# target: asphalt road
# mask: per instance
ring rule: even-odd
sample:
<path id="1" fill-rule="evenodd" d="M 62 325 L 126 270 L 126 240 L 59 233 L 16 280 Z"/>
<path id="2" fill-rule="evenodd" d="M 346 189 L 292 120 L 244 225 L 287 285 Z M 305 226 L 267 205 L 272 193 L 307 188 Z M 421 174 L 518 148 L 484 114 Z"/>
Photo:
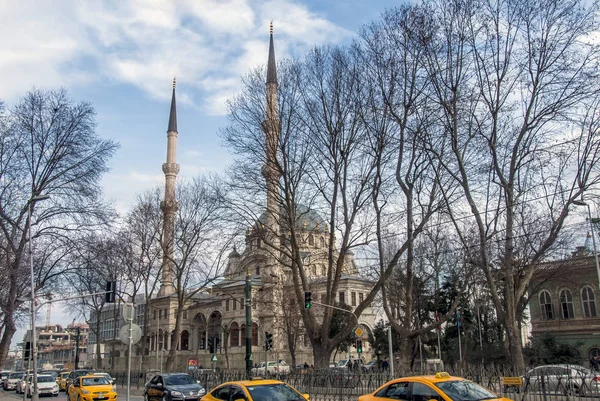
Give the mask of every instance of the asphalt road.
<path id="1" fill-rule="evenodd" d="M 24 400 L 23 394 L 18 394 L 14 391 L 5 391 L 0 388 L 0 401 L 22 401 Z M 44 396 L 40 397 L 40 401 L 67 401 L 67 397 L 65 392 L 60 392 L 58 397 L 48 396 Z M 143 401 L 142 390 L 132 389 L 130 392 L 130 401 Z M 118 397 L 117 399 L 121 401 L 125 401 L 127 392 L 126 388 L 122 388 L 118 387 L 117 390 Z M 25 398 L 26 401 L 30 401 L 30 398 Z"/>

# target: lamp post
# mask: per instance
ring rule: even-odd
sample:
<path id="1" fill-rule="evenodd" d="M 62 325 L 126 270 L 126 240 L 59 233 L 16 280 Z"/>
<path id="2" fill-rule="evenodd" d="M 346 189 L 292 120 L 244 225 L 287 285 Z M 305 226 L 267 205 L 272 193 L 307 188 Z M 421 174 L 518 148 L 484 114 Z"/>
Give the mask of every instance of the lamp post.
<path id="1" fill-rule="evenodd" d="M 32 247 L 32 236 L 31 223 L 33 204 L 36 202 L 46 200 L 51 197 L 48 195 L 39 195 L 37 196 L 32 196 L 28 202 L 28 230 L 29 242 L 28 246 L 29 248 L 30 264 L 31 286 L 31 330 L 32 336 L 31 340 L 32 368 L 33 372 L 32 383 L 33 389 L 31 396 L 32 401 L 38 401 L 37 366 L 37 350 L 35 326 L 35 280 Z"/>
<path id="2" fill-rule="evenodd" d="M 592 218 L 591 213 L 590 205 L 583 201 L 575 200 L 571 203 L 578 206 L 586 206 L 588 213 L 588 220 L 589 220 L 592 239 L 594 255 L 595 264 L 596 268 L 598 283 L 598 289 L 600 293 L 600 266 L 598 258 L 598 254 L 597 250 L 594 230 Z"/>

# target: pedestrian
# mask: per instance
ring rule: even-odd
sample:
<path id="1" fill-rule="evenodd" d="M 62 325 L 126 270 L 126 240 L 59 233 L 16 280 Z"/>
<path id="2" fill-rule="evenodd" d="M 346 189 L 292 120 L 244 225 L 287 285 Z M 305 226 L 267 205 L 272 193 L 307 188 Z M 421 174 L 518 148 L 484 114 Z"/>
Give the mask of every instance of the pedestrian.
<path id="1" fill-rule="evenodd" d="M 387 356 L 382 363 L 381 365 L 382 371 L 387 372 L 389 367 L 389 363 L 387 359 Z"/>
<path id="2" fill-rule="evenodd" d="M 359 370 L 359 364 L 358 359 L 355 359 L 353 363 L 353 369 L 351 369 L 355 372 L 358 372 Z"/>
<path id="3" fill-rule="evenodd" d="M 590 368 L 594 371 L 600 371 L 600 356 L 593 356 L 590 360 Z"/>
<path id="4" fill-rule="evenodd" d="M 304 369 L 308 370 L 309 369 L 309 365 L 308 362 L 305 362 L 304 367 Z"/>

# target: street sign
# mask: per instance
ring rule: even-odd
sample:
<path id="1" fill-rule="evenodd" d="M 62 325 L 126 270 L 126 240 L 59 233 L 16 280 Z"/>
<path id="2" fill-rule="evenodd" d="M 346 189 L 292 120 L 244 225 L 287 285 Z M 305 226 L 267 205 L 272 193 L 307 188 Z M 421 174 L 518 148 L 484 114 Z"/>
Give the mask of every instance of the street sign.
<path id="1" fill-rule="evenodd" d="M 129 303 L 125 303 L 127 304 L 123 304 L 122 308 L 123 308 L 122 312 L 123 314 L 123 318 L 128 321 L 134 319 L 134 308 L 133 304 Z"/>
<path id="2" fill-rule="evenodd" d="M 125 344 L 129 344 L 129 324 L 125 324 L 127 325 L 122 326 L 119 332 L 119 339 Z M 140 341 L 142 335 L 142 331 L 140 327 L 136 324 L 132 324 L 132 343 L 135 344 Z"/>
<path id="3" fill-rule="evenodd" d="M 216 362 L 217 360 L 217 355 L 212 354 L 214 355 L 211 357 L 211 362 Z"/>
<path id="4" fill-rule="evenodd" d="M 357 327 L 355 331 L 353 332 L 355 333 L 357 337 L 362 337 L 362 336 L 364 332 L 360 327 Z"/>

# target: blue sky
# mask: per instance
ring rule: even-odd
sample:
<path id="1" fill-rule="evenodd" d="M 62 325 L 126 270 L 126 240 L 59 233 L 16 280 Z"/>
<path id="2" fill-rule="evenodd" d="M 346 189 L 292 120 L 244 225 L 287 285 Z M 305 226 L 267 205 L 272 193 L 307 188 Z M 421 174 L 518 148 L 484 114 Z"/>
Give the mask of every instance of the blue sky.
<path id="1" fill-rule="evenodd" d="M 166 156 L 166 133 L 172 77 L 178 76 L 178 161 L 181 166 L 180 178 L 191 177 L 206 171 L 222 171 L 232 157 L 221 145 L 216 132 L 225 124 L 225 101 L 240 88 L 240 76 L 252 68 L 267 63 L 269 22 L 274 22 L 276 58 L 299 57 L 315 45 L 348 43 L 362 25 L 378 18 L 384 9 L 401 4 L 402 0 L 318 0 L 306 1 L 284 0 L 119 0 L 93 1 L 63 0 L 0 1 L 0 78 L 0 98 L 9 107 L 32 86 L 46 89 L 62 87 L 67 88 L 74 99 L 91 101 L 97 111 L 98 135 L 116 140 L 122 145 L 110 164 L 111 170 L 103 180 L 105 196 L 114 201 L 119 212 L 125 212 L 139 192 L 165 182 L 161 168 Z M 73 319 L 62 316 L 59 307 L 54 307 L 52 322 L 66 324 Z M 13 345 L 23 337 L 21 330 L 13 339 Z"/>
<path id="2" fill-rule="evenodd" d="M 190 177 L 207 170 L 221 170 L 231 158 L 217 136 L 218 129 L 225 123 L 225 100 L 239 89 L 241 76 L 250 69 L 267 61 L 269 22 L 274 21 L 276 58 L 299 57 L 314 45 L 347 43 L 362 24 L 377 19 L 384 9 L 401 3 L 393 0 L 296 1 L 292 0 L 148 0 L 108 1 L 26 0 L 0 3 L 0 36 L 5 38 L 0 45 L 0 76 L 4 78 L 0 90 L 0 98 L 10 105 L 31 87 L 51 88 L 66 87 L 75 99 L 91 101 L 97 112 L 98 134 L 119 141 L 121 148 L 111 162 L 111 171 L 104 179 L 105 196 L 114 201 L 120 213 L 126 211 L 136 194 L 163 181 L 161 166 L 165 158 L 166 132 L 172 76 L 178 76 L 178 161 L 181 165 L 180 178 Z"/>

